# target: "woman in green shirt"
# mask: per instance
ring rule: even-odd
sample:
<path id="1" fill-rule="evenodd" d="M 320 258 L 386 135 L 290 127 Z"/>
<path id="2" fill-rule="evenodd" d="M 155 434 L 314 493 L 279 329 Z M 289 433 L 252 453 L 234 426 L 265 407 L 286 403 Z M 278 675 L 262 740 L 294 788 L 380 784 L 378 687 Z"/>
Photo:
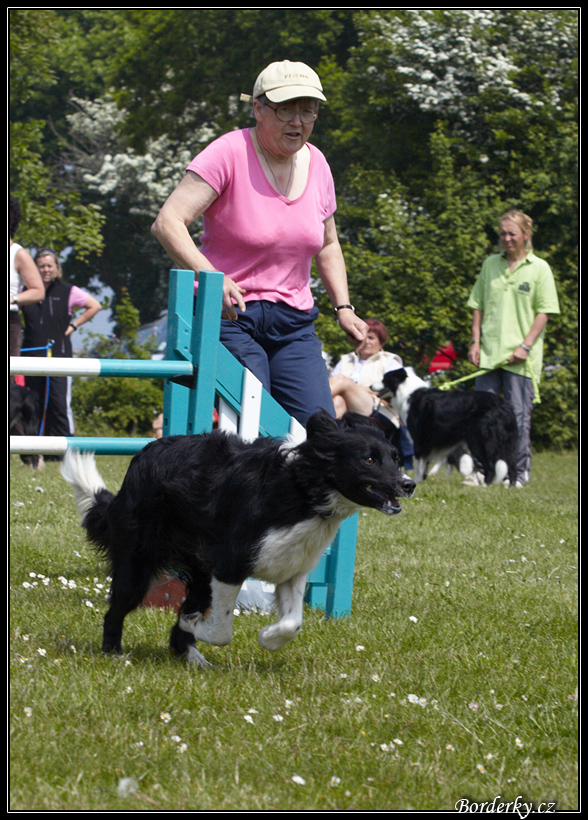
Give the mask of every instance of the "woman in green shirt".
<path id="1" fill-rule="evenodd" d="M 476 379 L 476 388 L 503 395 L 512 405 L 516 415 L 519 431 L 519 449 L 516 487 L 522 487 L 529 479 L 531 459 L 530 434 L 530 420 L 534 393 L 532 374 L 539 383 L 542 369 L 544 332 L 550 314 L 559 314 L 559 305 L 553 275 L 548 264 L 533 253 L 531 238 L 533 227 L 532 218 L 519 211 L 510 211 L 501 218 L 499 225 L 499 236 L 502 252 L 488 257 L 484 262 L 468 301 L 468 306 L 473 308 L 472 336 L 468 355 L 469 361 L 487 372 Z"/>

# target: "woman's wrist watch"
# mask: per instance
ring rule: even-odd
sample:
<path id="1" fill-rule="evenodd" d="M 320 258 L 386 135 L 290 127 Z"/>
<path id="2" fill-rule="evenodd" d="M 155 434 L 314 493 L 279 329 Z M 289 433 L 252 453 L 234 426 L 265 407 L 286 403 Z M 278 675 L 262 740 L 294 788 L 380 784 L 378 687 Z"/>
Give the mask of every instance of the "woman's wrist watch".
<path id="1" fill-rule="evenodd" d="M 337 317 L 339 309 L 340 310 L 345 309 L 349 309 L 355 312 L 355 307 L 349 304 L 345 304 L 335 307 L 334 310 L 335 317 Z"/>

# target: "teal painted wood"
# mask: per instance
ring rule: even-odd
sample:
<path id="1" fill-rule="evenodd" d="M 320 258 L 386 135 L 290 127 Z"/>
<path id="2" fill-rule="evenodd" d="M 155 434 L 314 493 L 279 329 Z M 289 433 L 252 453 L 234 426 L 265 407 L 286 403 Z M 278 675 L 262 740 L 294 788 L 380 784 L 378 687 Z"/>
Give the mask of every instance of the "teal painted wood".
<path id="1" fill-rule="evenodd" d="M 196 301 L 196 310 L 192 332 L 192 341 L 191 345 L 192 363 L 196 370 L 196 389 L 190 391 L 187 434 L 197 434 L 212 431 L 217 375 L 217 358 L 218 354 L 222 305 L 224 274 L 213 271 L 200 271 L 198 278 L 198 297 Z"/>
<path id="2" fill-rule="evenodd" d="M 243 386 L 244 368 L 237 360 L 220 342 L 217 354 L 217 366 L 218 370 L 217 389 L 218 394 L 223 398 L 232 409 L 239 414 L 241 409 L 241 401 Z"/>
<path id="3" fill-rule="evenodd" d="M 356 514 L 342 522 L 336 538 L 336 542 L 332 545 L 328 563 L 326 579 L 327 594 L 325 608 L 328 617 L 340 617 L 351 614 L 352 600 L 359 513 Z"/>
<path id="4" fill-rule="evenodd" d="M 327 617 L 342 617 L 351 614 L 357 536 L 359 513 L 342 522 L 336 537 L 324 554 L 316 568 L 309 575 L 305 601 L 313 608 L 318 607 L 325 610 Z"/>
<path id="5" fill-rule="evenodd" d="M 151 360 L 99 359 L 100 367 L 99 376 L 108 377 L 149 378 L 169 378 L 177 376 L 184 376 L 188 377 L 192 375 L 192 368 L 189 362 L 155 361 Z"/>
<path id="6" fill-rule="evenodd" d="M 84 452 L 92 452 L 101 455 L 134 455 L 155 440 L 151 438 L 82 437 L 74 437 L 65 437 L 68 449 L 77 450 Z"/>
<path id="7" fill-rule="evenodd" d="M 282 438 L 289 434 L 290 426 L 290 415 L 268 394 L 265 391 L 262 400 L 260 418 L 260 434 L 270 436 Z"/>
<path id="8" fill-rule="evenodd" d="M 193 373 L 191 352 L 194 294 L 194 271 L 172 269 L 170 273 L 168 303 L 168 323 L 166 353 L 166 359 L 183 362 L 189 364 Z M 175 383 L 168 379 L 164 386 L 163 436 L 186 434 L 190 391 L 188 387 Z"/>

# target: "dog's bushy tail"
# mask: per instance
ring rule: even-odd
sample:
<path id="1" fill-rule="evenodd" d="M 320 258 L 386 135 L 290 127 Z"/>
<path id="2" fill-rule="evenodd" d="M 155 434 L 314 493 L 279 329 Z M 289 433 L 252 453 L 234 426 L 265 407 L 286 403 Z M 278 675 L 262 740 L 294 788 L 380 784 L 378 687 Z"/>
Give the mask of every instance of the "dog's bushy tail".
<path id="1" fill-rule="evenodd" d="M 68 448 L 61 466 L 61 475 L 72 487 L 82 526 L 86 529 L 88 537 L 99 549 L 108 554 L 110 546 L 109 531 L 106 514 L 108 508 L 114 496 L 107 488 L 100 474 L 97 469 L 93 453 L 83 453 Z"/>

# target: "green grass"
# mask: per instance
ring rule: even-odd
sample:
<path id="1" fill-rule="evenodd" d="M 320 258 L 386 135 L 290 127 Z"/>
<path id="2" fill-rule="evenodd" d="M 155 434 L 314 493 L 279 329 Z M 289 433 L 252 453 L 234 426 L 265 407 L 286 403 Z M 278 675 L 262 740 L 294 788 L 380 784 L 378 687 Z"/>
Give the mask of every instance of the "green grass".
<path id="1" fill-rule="evenodd" d="M 481 801 L 555 802 L 559 810 L 577 810 L 577 456 L 536 454 L 531 483 L 523 490 L 464 488 L 456 475 L 426 481 L 393 520 L 370 511 L 361 514 L 352 616 L 326 622 L 321 611 L 307 609 L 302 635 L 281 653 L 269 654 L 257 644 L 257 634 L 271 616 L 239 615 L 230 647 L 199 647 L 216 668 L 190 668 L 167 653 L 167 638 L 174 614 L 141 608 L 127 617 L 123 642 L 127 655 L 109 658 L 99 651 L 107 585 L 102 564 L 85 542 L 69 487 L 60 479 L 56 462 L 35 474 L 11 456 L 11 810 L 83 810 L 318 811 L 452 810 L 459 798 Z M 100 457 L 97 463 L 110 489 L 119 487 L 129 459 Z M 126 797 L 116 794 L 120 779 L 132 777 L 138 790 Z"/>

